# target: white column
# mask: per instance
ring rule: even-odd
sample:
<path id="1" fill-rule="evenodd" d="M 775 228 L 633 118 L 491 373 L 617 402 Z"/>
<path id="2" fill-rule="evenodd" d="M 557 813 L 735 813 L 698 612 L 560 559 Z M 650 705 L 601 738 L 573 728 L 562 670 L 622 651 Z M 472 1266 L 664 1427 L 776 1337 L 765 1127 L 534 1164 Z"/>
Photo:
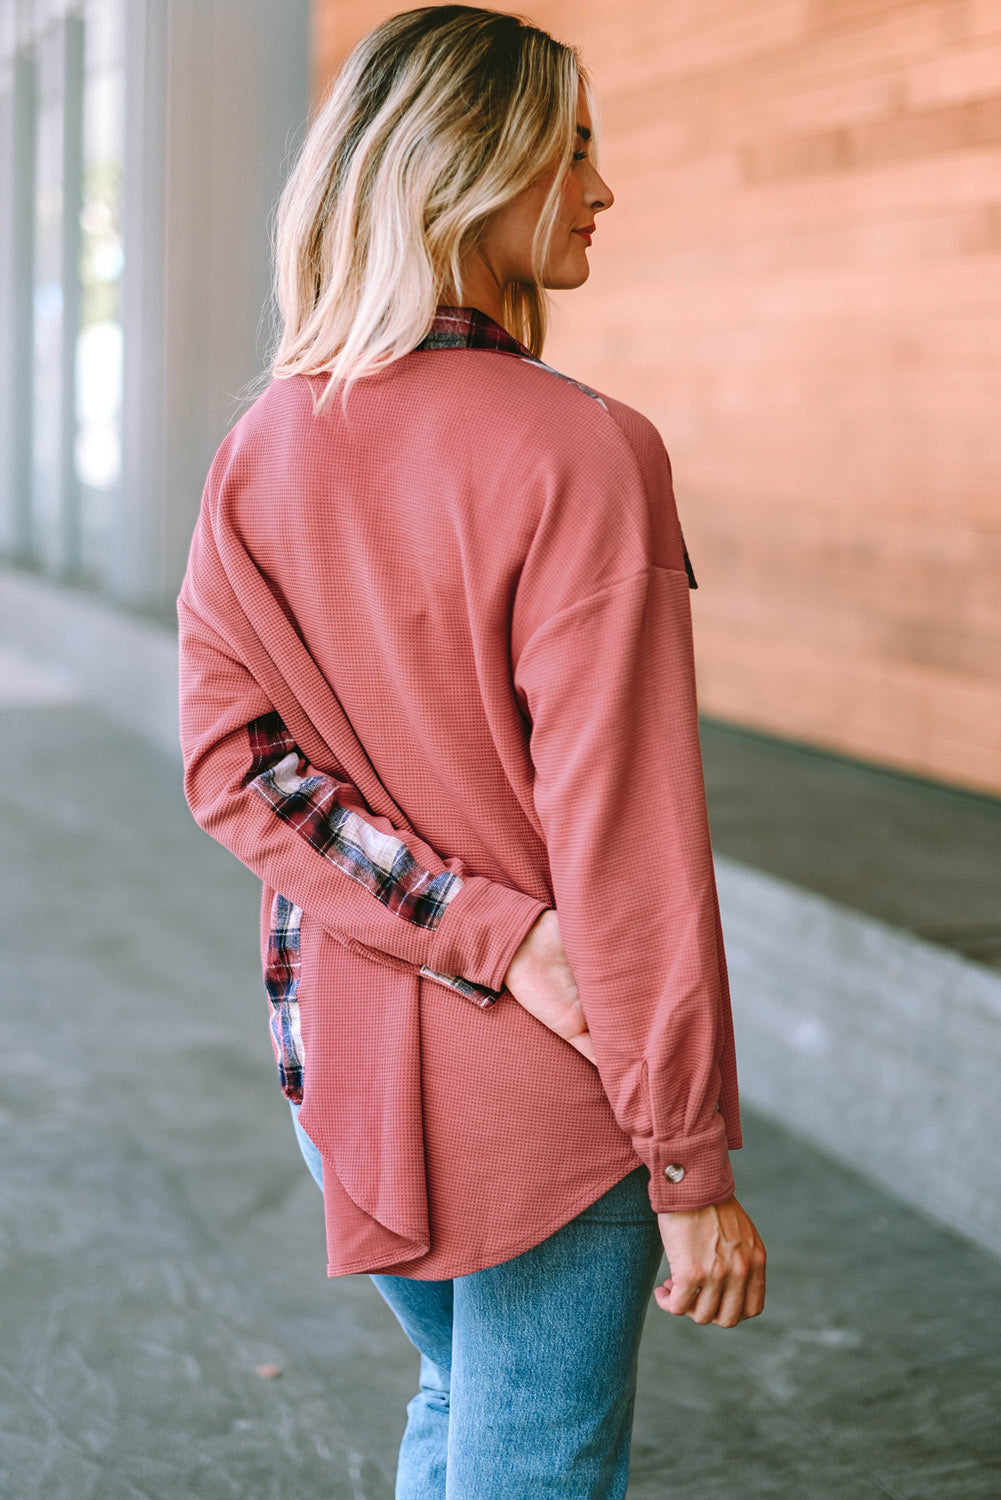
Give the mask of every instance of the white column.
<path id="1" fill-rule="evenodd" d="M 76 357 L 80 326 L 81 292 L 80 272 L 83 159 L 83 109 L 84 21 L 78 14 L 68 14 L 59 24 L 63 95 L 61 148 L 63 195 L 60 254 L 63 305 L 60 386 L 60 402 L 58 519 L 55 540 L 54 572 L 61 577 L 72 581 L 79 572 L 81 560 L 80 491 L 75 458 L 76 428 Z"/>
<path id="2" fill-rule="evenodd" d="M 0 93 L 0 220 L 6 227 L 0 238 L 0 548 L 4 555 L 20 561 L 28 558 L 31 546 L 32 394 L 32 338 L 36 84 L 34 60 L 27 53 L 16 50 L 7 57 Z"/>
<path id="3" fill-rule="evenodd" d="M 115 553 L 109 573 L 111 591 L 124 602 L 155 605 L 161 592 L 159 559 L 164 501 L 164 414 L 163 391 L 165 212 L 167 0 L 130 0 L 126 12 L 125 51 L 125 138 L 122 193 L 122 231 L 124 262 L 122 295 L 123 371 L 121 506 L 117 524 Z"/>
<path id="4" fill-rule="evenodd" d="M 70 581 L 79 567 L 79 497 L 74 450 L 76 432 L 75 365 L 80 303 L 79 261 L 80 245 L 83 23 L 79 14 L 55 15 L 41 11 L 36 19 L 39 28 L 34 45 L 35 138 L 28 165 L 33 167 L 33 296 L 32 357 L 21 375 L 33 389 L 31 479 L 30 555 L 50 575 Z"/>
<path id="5" fill-rule="evenodd" d="M 125 288 L 123 321 L 125 344 L 121 542 L 116 592 L 124 600 L 161 614 L 170 614 L 183 571 L 205 476 L 214 451 L 242 408 L 239 396 L 264 367 L 270 330 L 264 315 L 270 288 L 269 220 L 287 168 L 289 147 L 300 139 L 308 108 L 310 0 L 130 0 L 127 45 L 126 155 L 124 193 Z"/>

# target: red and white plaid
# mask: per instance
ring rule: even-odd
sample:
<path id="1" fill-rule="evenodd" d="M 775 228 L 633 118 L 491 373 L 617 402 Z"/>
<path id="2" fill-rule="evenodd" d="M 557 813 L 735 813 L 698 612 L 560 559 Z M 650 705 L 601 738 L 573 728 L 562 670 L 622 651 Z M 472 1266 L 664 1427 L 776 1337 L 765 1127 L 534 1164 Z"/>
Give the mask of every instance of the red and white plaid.
<path id="1" fill-rule="evenodd" d="M 276 711 L 248 723 L 249 767 L 244 780 L 274 812 L 321 855 L 367 889 L 400 919 L 430 930 L 438 925 L 448 904 L 463 886 L 461 877 L 447 870 L 435 876 L 420 866 L 404 841 L 375 827 L 360 812 L 339 800 L 341 782 L 309 765 Z M 283 1093 L 296 1104 L 302 1102 L 303 1059 L 298 1010 L 300 908 L 277 892 L 273 902 L 263 981 L 271 1004 L 271 1027 Z M 447 975 L 423 966 L 419 974 L 448 986 L 484 1008 L 495 1003 L 501 993 L 456 975 Z"/>

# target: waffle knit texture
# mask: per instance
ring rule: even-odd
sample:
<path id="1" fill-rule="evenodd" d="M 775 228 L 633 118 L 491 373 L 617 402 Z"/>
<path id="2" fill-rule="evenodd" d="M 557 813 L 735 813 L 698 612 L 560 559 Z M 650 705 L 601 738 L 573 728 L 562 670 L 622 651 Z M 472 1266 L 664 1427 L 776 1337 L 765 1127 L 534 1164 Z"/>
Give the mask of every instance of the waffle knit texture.
<path id="1" fill-rule="evenodd" d="M 655 427 L 635 410 L 551 371 L 480 313 L 458 339 L 456 310 L 440 309 L 428 341 L 386 369 L 314 415 L 322 377 L 273 381 L 224 439 L 208 476 L 180 598 L 180 706 L 186 794 L 195 819 L 262 879 L 261 946 L 273 1046 L 285 1092 L 323 1155 L 328 1274 L 371 1272 L 444 1279 L 494 1265 L 540 1243 L 643 1161 L 657 1212 L 719 1203 L 734 1191 L 727 1151 L 741 1144 L 731 1017 L 699 748 L 688 570 L 666 451 Z M 597 1056 L 597 1068 L 522 1008 L 502 986 L 515 951 L 544 909 L 554 906 Z"/>

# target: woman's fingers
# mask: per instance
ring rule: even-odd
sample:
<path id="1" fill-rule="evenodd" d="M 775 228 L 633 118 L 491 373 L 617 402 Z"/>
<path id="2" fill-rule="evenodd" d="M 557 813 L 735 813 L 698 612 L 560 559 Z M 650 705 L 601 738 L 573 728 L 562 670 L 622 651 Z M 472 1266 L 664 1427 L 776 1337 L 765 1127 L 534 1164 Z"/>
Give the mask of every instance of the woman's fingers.
<path id="1" fill-rule="evenodd" d="M 681 1283 L 669 1277 L 655 1289 L 655 1298 L 662 1309 L 677 1316 L 687 1316 L 700 1325 L 712 1324 L 728 1328 L 756 1314 L 751 1308 L 745 1281 L 741 1276 L 723 1281 L 706 1278 L 704 1284 Z M 763 1309 L 763 1291 L 756 1312 Z"/>
<path id="2" fill-rule="evenodd" d="M 657 1214 L 671 1275 L 656 1292 L 657 1304 L 672 1314 L 690 1316 L 696 1323 L 732 1327 L 744 1319 L 758 1315 L 763 1310 L 765 1291 L 765 1250 L 757 1230 L 734 1196 L 722 1203 L 697 1210 Z"/>
<path id="3" fill-rule="evenodd" d="M 759 1315 L 764 1307 L 766 1288 L 766 1257 L 763 1244 L 759 1247 L 753 1258 L 751 1271 L 745 1292 L 744 1317 L 754 1317 Z"/>
<path id="4" fill-rule="evenodd" d="M 732 1327 L 751 1314 L 747 1310 L 747 1280 L 742 1277 L 728 1280 L 724 1286 L 718 1304 L 709 1320 L 720 1327 Z"/>
<path id="5" fill-rule="evenodd" d="M 571 1044 L 594 1065 L 596 1061 L 580 995 L 560 944 L 558 933 L 550 930 L 547 944 L 547 931 L 540 921 L 530 934 L 531 944 L 527 939 L 505 977 L 505 985 L 518 1003 L 550 1030 Z M 554 911 L 544 915 L 555 917 Z"/>
<path id="6" fill-rule="evenodd" d="M 568 1039 L 571 1045 L 593 1064 L 597 1066 L 592 1042 L 589 1031 L 587 1031 Z"/>
<path id="7" fill-rule="evenodd" d="M 692 1280 L 680 1277 L 668 1277 L 663 1284 L 655 1289 L 656 1300 L 664 1310 L 676 1316 L 691 1316 L 695 1322 L 705 1323 L 712 1320 L 713 1312 L 719 1301 L 719 1283 L 706 1279 L 704 1286 Z M 661 1297 L 657 1293 L 666 1294 Z"/>

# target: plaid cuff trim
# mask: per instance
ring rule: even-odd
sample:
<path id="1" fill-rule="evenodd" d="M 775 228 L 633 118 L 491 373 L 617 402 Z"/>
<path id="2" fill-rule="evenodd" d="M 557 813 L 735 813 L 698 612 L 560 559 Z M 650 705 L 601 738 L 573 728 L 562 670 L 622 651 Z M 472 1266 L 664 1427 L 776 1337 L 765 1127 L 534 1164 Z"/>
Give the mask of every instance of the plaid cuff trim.
<path id="1" fill-rule="evenodd" d="M 503 991 L 495 991 L 459 976 L 442 974 L 425 966 L 418 971 L 422 977 L 434 980 L 454 990 L 483 1008 L 487 1008 L 496 1003 Z"/>

